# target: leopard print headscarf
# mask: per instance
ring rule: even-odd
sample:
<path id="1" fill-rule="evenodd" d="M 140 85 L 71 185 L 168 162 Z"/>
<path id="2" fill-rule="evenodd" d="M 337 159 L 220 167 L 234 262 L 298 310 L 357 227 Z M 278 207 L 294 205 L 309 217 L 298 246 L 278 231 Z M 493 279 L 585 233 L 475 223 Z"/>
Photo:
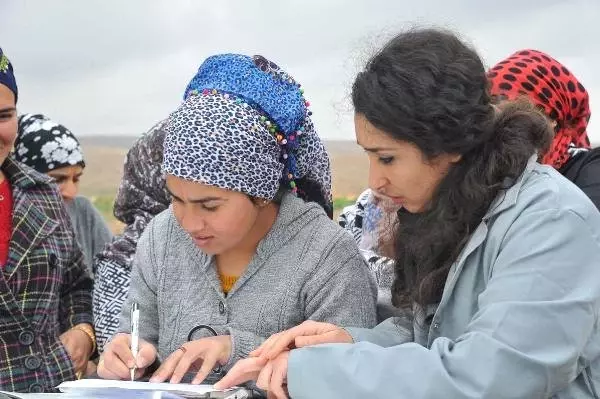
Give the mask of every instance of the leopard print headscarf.
<path id="1" fill-rule="evenodd" d="M 163 168 L 164 172 L 181 178 L 240 192 L 256 197 L 272 200 L 282 184 L 306 200 L 313 200 L 324 206 L 331 204 L 331 178 L 329 158 L 309 116 L 308 105 L 298 84 L 292 78 L 273 63 L 260 56 L 251 57 L 232 54 L 212 56 L 204 62 L 186 90 L 185 101 L 169 118 L 165 127 L 166 132 Z"/>

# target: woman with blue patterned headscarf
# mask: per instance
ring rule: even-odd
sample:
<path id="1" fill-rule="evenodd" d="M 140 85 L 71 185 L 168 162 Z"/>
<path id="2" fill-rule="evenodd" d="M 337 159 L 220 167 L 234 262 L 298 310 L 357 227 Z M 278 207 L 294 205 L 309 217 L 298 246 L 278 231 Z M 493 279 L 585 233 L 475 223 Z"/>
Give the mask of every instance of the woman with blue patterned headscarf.
<path id="1" fill-rule="evenodd" d="M 152 374 L 152 381 L 180 382 L 188 371 L 194 371 L 187 379 L 199 384 L 217 367 L 229 368 L 237 360 L 245 357 L 270 335 L 309 319 L 343 321 L 350 325 L 372 326 L 376 319 L 376 290 L 366 265 L 353 239 L 331 220 L 331 180 L 329 159 L 313 125 L 303 91 L 291 76 L 263 57 L 227 54 L 208 57 L 188 86 L 183 104 L 166 121 L 163 168 L 173 205 L 149 224 L 139 242 L 133 267 L 130 292 L 122 313 L 120 331 L 106 347 L 98 369 L 103 378 L 129 379 L 129 368 L 137 365 L 139 377 Z M 139 304 L 141 338 L 140 351 L 135 362 L 129 347 L 131 322 L 128 311 L 133 303 Z M 164 360 L 157 371 L 159 359 Z"/>

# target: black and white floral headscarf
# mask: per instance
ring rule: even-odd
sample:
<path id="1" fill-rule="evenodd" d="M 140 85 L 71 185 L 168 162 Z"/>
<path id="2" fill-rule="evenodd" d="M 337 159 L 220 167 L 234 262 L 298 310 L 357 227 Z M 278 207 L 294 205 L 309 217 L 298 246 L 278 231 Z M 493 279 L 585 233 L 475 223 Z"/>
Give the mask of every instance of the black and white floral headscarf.
<path id="1" fill-rule="evenodd" d="M 24 114 L 19 117 L 18 134 L 15 143 L 14 155 L 16 160 L 31 167 L 39 172 L 44 173 L 63 167 L 78 165 L 85 167 L 81 146 L 71 131 L 41 114 Z"/>

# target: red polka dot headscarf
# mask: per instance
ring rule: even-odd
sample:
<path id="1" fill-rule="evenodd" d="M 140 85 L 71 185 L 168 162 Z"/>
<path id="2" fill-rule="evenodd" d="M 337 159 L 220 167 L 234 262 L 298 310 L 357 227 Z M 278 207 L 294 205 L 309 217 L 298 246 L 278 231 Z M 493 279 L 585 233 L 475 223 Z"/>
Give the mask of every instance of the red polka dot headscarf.
<path id="1" fill-rule="evenodd" d="M 509 99 L 513 99 L 521 95 L 525 95 L 535 104 L 542 108 L 546 115 L 557 123 L 555 136 L 549 150 L 544 156 L 542 162 L 558 169 L 566 163 L 570 156 L 569 147 L 590 148 L 590 142 L 586 130 L 590 118 L 589 97 L 585 88 L 566 67 L 546 54 L 536 50 L 523 50 L 515 53 L 508 58 L 495 65 L 488 73 L 492 96 L 503 96 Z"/>

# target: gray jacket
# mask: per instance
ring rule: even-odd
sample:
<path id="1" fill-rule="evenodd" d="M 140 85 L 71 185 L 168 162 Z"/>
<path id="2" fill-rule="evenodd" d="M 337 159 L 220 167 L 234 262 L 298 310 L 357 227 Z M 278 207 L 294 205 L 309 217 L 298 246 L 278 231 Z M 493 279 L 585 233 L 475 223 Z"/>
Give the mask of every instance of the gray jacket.
<path id="1" fill-rule="evenodd" d="M 130 292 L 121 315 L 120 331 L 130 331 L 130 307 L 133 300 L 139 304 L 141 337 L 157 346 L 160 357 L 164 359 L 185 342 L 191 329 L 200 324 L 211 325 L 219 334 L 232 336 L 232 355 L 226 367 L 245 357 L 269 336 L 309 319 L 362 327 L 373 327 L 376 323 L 376 287 L 353 239 L 326 216 L 322 208 L 313 203 L 307 203 L 287 193 L 281 204 L 278 216 L 271 230 L 259 244 L 255 256 L 228 295 L 224 296 L 212 258 L 199 250 L 187 233 L 180 228 L 170 208 L 160 214 L 150 223 L 139 241 L 133 267 Z M 199 332 L 194 339 L 208 335 Z"/>
<path id="2" fill-rule="evenodd" d="M 600 391 L 600 333 L 598 317 L 600 308 L 600 214 L 591 201 L 575 186 L 550 167 L 542 166 L 531 160 L 518 182 L 497 198 L 451 268 L 440 303 L 415 320 L 410 317 L 390 319 L 373 329 L 348 329 L 357 344 L 351 345 L 326 345 L 291 351 L 288 373 L 288 390 L 294 399 L 314 397 L 345 398 L 385 397 L 419 399 L 456 398 L 597 398 Z"/>
<path id="3" fill-rule="evenodd" d="M 77 241 L 81 248 L 84 255 L 85 264 L 91 276 L 94 276 L 93 265 L 94 256 L 103 251 L 104 247 L 112 238 L 112 234 L 104 219 L 92 203 L 86 197 L 78 196 L 71 201 L 66 202 L 66 208 L 68 212 L 76 234 Z"/>

